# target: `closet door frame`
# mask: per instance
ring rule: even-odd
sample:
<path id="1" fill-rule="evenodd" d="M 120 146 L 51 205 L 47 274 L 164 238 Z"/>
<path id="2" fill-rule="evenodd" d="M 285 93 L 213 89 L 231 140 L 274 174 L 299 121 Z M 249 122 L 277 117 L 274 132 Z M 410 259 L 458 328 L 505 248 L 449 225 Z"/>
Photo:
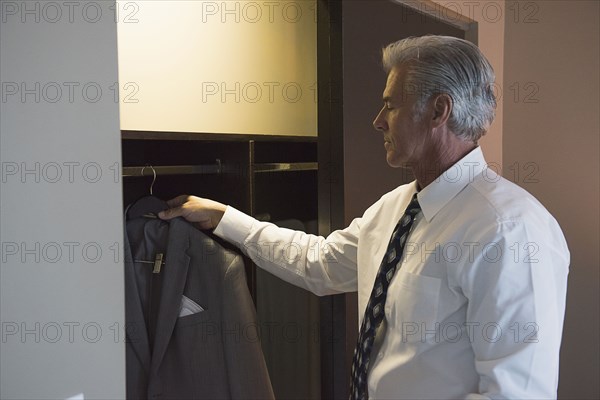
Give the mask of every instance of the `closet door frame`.
<path id="1" fill-rule="evenodd" d="M 318 214 L 319 234 L 325 236 L 333 231 L 344 227 L 344 168 L 343 147 L 343 99 L 342 8 L 342 1 L 317 0 L 317 36 L 318 124 Z M 348 398 L 346 367 L 346 341 L 347 323 L 346 318 L 347 294 L 321 297 L 320 313 L 321 367 L 321 399 Z"/>

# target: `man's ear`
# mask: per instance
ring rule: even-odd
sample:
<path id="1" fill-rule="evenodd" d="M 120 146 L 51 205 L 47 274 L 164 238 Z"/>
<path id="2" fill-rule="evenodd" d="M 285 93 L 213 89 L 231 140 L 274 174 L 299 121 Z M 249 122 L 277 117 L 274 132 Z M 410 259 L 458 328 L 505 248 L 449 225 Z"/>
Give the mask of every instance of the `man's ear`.
<path id="1" fill-rule="evenodd" d="M 436 128 L 441 126 L 446 123 L 450 116 L 452 111 L 453 103 L 452 98 L 447 94 L 440 94 L 434 97 L 433 103 L 433 107 L 434 113 L 432 121 Z"/>

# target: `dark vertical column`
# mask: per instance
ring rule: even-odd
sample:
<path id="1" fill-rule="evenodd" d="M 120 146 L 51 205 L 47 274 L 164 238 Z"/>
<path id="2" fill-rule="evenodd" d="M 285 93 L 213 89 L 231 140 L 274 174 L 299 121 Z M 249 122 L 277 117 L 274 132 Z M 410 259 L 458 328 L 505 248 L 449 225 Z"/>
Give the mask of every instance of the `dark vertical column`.
<path id="1" fill-rule="evenodd" d="M 319 234 L 325 235 L 344 226 L 343 124 L 342 83 L 343 68 L 342 39 L 342 2 L 338 0 L 319 0 L 317 5 L 318 19 L 317 35 L 318 119 L 318 151 L 319 169 L 318 180 Z M 321 343 L 322 399 L 346 399 L 348 395 L 348 373 L 345 360 L 346 356 L 346 300 L 345 295 L 327 296 L 321 300 Z"/>

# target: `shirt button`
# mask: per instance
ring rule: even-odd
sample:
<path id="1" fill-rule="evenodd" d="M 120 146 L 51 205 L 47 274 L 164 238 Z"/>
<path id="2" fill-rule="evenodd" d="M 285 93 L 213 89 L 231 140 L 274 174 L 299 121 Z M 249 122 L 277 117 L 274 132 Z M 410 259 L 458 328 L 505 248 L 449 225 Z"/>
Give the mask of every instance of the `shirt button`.
<path id="1" fill-rule="evenodd" d="M 384 354 L 383 352 L 379 352 L 378 356 L 379 358 L 383 358 Z"/>

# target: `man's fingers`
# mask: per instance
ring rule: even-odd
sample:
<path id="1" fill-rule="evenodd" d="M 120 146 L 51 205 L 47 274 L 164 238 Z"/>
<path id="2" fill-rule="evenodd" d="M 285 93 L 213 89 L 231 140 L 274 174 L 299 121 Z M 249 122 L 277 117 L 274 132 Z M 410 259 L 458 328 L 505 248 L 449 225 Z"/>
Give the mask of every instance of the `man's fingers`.
<path id="1" fill-rule="evenodd" d="M 192 196 L 186 195 L 181 195 L 177 197 L 167 201 L 167 205 L 171 208 L 165 210 L 158 213 L 159 218 L 167 220 L 183 215 L 183 209 L 182 205 L 186 203 L 190 198 Z"/>
<path id="2" fill-rule="evenodd" d="M 167 201 L 167 205 L 168 204 L 170 208 L 178 207 L 185 203 L 191 196 L 187 195 L 181 195 L 177 197 Z"/>
<path id="3" fill-rule="evenodd" d="M 181 207 L 174 207 L 176 208 L 171 208 L 167 210 L 162 211 L 158 213 L 159 218 L 163 219 L 164 220 L 168 220 L 182 215 L 183 214 L 182 209 Z"/>

